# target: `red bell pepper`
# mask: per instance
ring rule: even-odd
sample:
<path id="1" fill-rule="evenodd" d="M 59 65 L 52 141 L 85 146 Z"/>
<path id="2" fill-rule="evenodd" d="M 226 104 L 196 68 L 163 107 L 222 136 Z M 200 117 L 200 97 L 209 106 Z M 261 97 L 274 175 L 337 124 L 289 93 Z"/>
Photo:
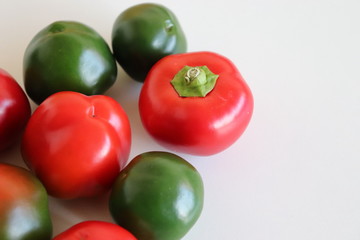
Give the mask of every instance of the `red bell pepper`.
<path id="1" fill-rule="evenodd" d="M 99 221 L 84 221 L 73 226 L 56 236 L 53 240 L 112 240 L 136 240 L 136 238 L 129 232 L 123 228 L 115 224 L 107 222 Z"/>
<path id="2" fill-rule="evenodd" d="M 164 146 L 176 151 L 197 155 L 211 155 L 224 150 L 234 143 L 242 134 L 246 128 L 251 118 L 253 110 L 253 96 L 248 86 L 235 65 L 228 59 L 218 54 L 210 52 L 192 52 L 194 53 L 176 54 L 165 57 L 156 63 L 148 74 L 140 94 L 139 104 L 141 120 L 145 128 L 154 139 Z"/>
<path id="3" fill-rule="evenodd" d="M 16 141 L 19 139 L 20 135 L 24 129 L 27 122 L 30 117 L 31 111 L 29 100 L 20 86 L 11 75 L 4 71 L 5 70 L 0 69 L 0 151 L 5 149 L 11 146 Z"/>
<path id="4" fill-rule="evenodd" d="M 121 169 L 125 166 L 130 152 L 131 136 L 130 124 L 126 114 L 120 105 L 113 99 L 104 95 L 86 96 L 76 92 L 60 92 L 50 96 L 37 108 L 31 117 L 25 130 L 22 145 L 22 156 L 29 167 L 43 183 L 50 195 L 60 198 L 67 198 L 90 197 L 107 191 L 110 187 Z"/>

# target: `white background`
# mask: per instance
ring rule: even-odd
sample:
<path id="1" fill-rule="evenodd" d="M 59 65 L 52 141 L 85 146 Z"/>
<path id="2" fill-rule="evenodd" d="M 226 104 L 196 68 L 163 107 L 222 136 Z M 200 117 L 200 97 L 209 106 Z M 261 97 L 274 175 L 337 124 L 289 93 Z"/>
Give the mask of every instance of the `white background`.
<path id="1" fill-rule="evenodd" d="M 239 0 L 206 1 L 202 0 L 182 1 L 153 1 L 166 5 L 176 14 L 187 36 L 189 51 L 209 50 L 225 55 L 234 62 L 251 88 L 255 99 L 255 108 L 251 123 L 240 139 L 226 151 L 210 157 L 198 157 L 180 154 L 194 165 L 202 175 L 205 186 L 205 205 L 200 219 L 183 240 L 216 240 L 220 239 L 235 240 L 360 240 L 360 35 L 360 2 L 356 0 Z M 40 1 L 0 0 L 0 67 L 6 70 L 22 84 L 22 60 L 25 49 L 32 37 L 41 29 L 56 20 L 74 20 L 82 22 L 94 28 L 110 43 L 111 27 L 117 15 L 128 7 L 143 1 L 77 0 Z M 118 100 L 127 112 L 131 121 L 133 133 L 133 144 L 130 159 L 142 152 L 153 150 L 167 150 L 154 143 L 144 130 L 140 122 L 137 107 L 138 96 L 141 84 L 130 79 L 120 70 L 117 82 L 106 94 Z M 56 234 L 83 220 L 101 220 L 112 221 L 107 209 L 107 197 L 103 196 L 95 199 L 66 201 L 50 198 L 50 206 Z M 10 150 L 0 154 L 0 161 L 23 165 L 19 151 L 19 144 Z"/>

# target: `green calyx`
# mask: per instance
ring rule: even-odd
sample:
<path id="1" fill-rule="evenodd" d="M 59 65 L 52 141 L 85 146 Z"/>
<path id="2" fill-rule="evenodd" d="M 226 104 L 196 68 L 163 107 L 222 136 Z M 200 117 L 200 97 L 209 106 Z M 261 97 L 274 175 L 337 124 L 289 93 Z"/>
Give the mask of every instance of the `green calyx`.
<path id="1" fill-rule="evenodd" d="M 185 66 L 175 75 L 171 82 L 172 85 L 180 97 L 205 97 L 208 93 L 212 91 L 215 86 L 216 81 L 219 76 L 211 72 L 207 66 L 199 66 L 193 67 L 189 66 Z"/>

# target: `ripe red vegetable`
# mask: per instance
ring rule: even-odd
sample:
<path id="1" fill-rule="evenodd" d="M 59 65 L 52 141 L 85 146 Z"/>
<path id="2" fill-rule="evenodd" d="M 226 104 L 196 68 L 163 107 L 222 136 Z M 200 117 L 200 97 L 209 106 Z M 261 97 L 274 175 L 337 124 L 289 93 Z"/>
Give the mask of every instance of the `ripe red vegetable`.
<path id="1" fill-rule="evenodd" d="M 0 151 L 5 149 L 11 146 L 17 140 L 24 129 L 27 122 L 30 116 L 31 112 L 29 101 L 23 90 L 13 77 L 9 75 L 6 71 L 0 69 Z"/>
<path id="2" fill-rule="evenodd" d="M 107 222 L 99 221 L 85 221 L 75 225 L 63 232 L 56 236 L 53 240 L 137 240 L 133 235 L 123 228 L 115 224 Z"/>
<path id="3" fill-rule="evenodd" d="M 125 165 L 130 152 L 131 136 L 130 124 L 126 114 L 118 103 L 113 99 L 104 95 L 88 96 L 75 92 L 60 92 L 50 96 L 36 109 L 29 121 L 25 131 L 22 143 L 22 156 L 29 167 L 43 183 L 50 195 L 60 198 L 67 198 L 90 197 L 107 191 L 110 187 L 120 171 Z"/>
<path id="4" fill-rule="evenodd" d="M 156 63 L 147 76 L 140 94 L 139 109 L 142 122 L 145 128 L 157 142 L 172 150 L 197 155 L 212 155 L 224 150 L 234 143 L 245 130 L 251 118 L 253 110 L 253 100 L 252 93 L 236 67 L 230 60 L 218 54 L 210 52 L 194 52 L 190 53 L 169 55 Z"/>

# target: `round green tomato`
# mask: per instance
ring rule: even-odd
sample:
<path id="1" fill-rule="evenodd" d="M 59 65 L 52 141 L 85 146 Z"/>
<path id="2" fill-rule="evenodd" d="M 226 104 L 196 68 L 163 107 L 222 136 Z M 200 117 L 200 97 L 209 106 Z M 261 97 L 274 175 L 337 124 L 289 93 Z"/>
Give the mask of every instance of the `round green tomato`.
<path id="1" fill-rule="evenodd" d="M 39 180 L 32 175 L 29 171 L 23 168 L 11 165 L 0 163 L 0 240 L 50 240 L 52 235 L 52 224 L 48 206 L 48 196 L 45 189 Z"/>
<path id="2" fill-rule="evenodd" d="M 139 155 L 133 159 L 125 169 L 119 175 L 114 185 L 111 193 L 109 205 L 110 211 L 114 219 L 118 224 L 126 229 L 139 239 L 146 240 L 176 240 L 180 239 L 188 232 L 198 219 L 201 213 L 203 205 L 204 192 L 202 179 L 197 170 L 189 163 L 179 156 L 166 152 L 148 152 Z"/>
<path id="3" fill-rule="evenodd" d="M 150 68 L 159 60 L 167 55 L 186 52 L 187 45 L 184 33 L 175 15 L 167 8 L 158 4 L 146 3 L 133 6 L 121 13 L 117 18 L 113 26 L 112 35 L 112 46 L 117 61 L 128 75 L 139 82 L 143 82 Z"/>
<path id="4" fill-rule="evenodd" d="M 108 45 L 102 37 L 93 29 L 79 22 L 65 21 L 58 21 L 49 25 L 36 34 L 29 44 L 25 52 L 23 65 L 25 90 L 29 96 L 35 103 L 39 104 L 46 98 L 52 94 L 61 91 L 76 91 L 88 95 L 101 94 L 111 87 L 116 79 L 117 73 L 116 61 Z"/>

